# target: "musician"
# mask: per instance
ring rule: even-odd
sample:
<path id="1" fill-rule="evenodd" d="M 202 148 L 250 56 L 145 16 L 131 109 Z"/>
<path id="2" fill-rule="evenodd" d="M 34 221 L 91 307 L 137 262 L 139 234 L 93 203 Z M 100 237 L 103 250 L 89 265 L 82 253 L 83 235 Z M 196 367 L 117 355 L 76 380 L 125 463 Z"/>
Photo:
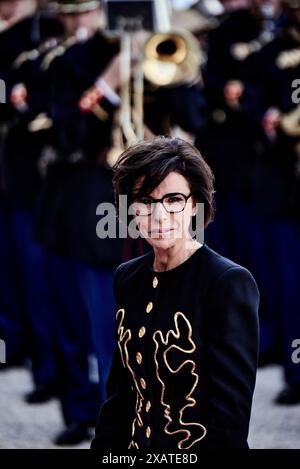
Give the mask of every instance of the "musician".
<path id="1" fill-rule="evenodd" d="M 32 234 L 33 216 L 37 195 L 41 187 L 41 177 L 37 169 L 37 161 L 44 143 L 47 130 L 36 132 L 30 131 L 30 123 L 43 110 L 49 95 L 44 88 L 44 84 L 32 69 L 30 60 L 23 62 L 27 69 L 19 75 L 22 69 L 15 67 L 15 61 L 21 57 L 27 57 L 27 51 L 37 52 L 38 47 L 52 36 L 61 32 L 61 27 L 54 18 L 50 18 L 38 10 L 35 1 L 30 0 L 0 2 L 7 15 L 11 14 L 14 20 L 0 35 L 0 52 L 1 56 L 0 77 L 6 82 L 6 104 L 1 105 L 0 113 L 1 127 L 0 131 L 1 151 L 0 159 L 1 187 L 1 252 L 1 297 L 6 298 L 4 308 L 0 307 L 4 317 L 4 334 L 8 351 L 8 365 L 20 360 L 22 354 L 31 356 L 35 388 L 41 390 L 53 383 L 53 362 L 50 343 L 49 330 L 46 325 L 44 304 L 37 299 L 42 277 L 40 267 L 40 255 Z M 10 98 L 12 89 L 20 79 L 29 85 L 30 97 L 25 106 L 13 106 Z M 26 397 L 40 400 L 45 399 L 45 394 L 35 394 Z M 2 225 L 6 220 L 6 227 Z"/>
<path id="2" fill-rule="evenodd" d="M 234 204 L 238 209 L 241 202 L 248 202 L 251 198 L 252 193 L 253 163 L 255 156 L 257 138 L 256 131 L 251 122 L 241 111 L 244 106 L 245 79 L 252 73 L 251 61 L 252 57 L 266 42 L 273 39 L 280 22 L 279 0 L 264 2 L 260 0 L 248 0 L 241 3 L 242 7 L 227 15 L 222 23 L 215 29 L 211 31 L 208 37 L 208 57 L 203 72 L 206 96 L 209 109 L 209 119 L 205 130 L 199 135 L 196 143 L 211 165 L 216 177 L 217 201 L 220 205 L 220 210 L 217 218 L 223 227 L 222 219 L 227 224 L 224 228 L 230 235 L 224 237 L 221 233 L 216 233 L 216 245 L 223 252 L 239 258 L 243 249 L 239 248 L 239 237 L 235 232 L 236 227 L 230 215 L 230 207 Z M 273 4 L 272 14 L 266 18 L 263 8 L 264 3 Z"/>
<path id="3" fill-rule="evenodd" d="M 299 106 L 296 92 L 294 99 L 293 94 L 297 90 L 292 83 L 299 78 L 300 68 L 299 44 L 300 40 L 300 1 L 286 0 L 284 4 L 288 19 L 281 34 L 261 50 L 256 59 L 256 76 L 252 83 L 257 99 L 255 118 L 264 134 L 264 151 L 257 165 L 256 192 L 256 202 L 257 210 L 264 222 L 263 236 L 265 240 L 265 259 L 269 266 L 269 288 L 266 292 L 272 301 L 273 307 L 264 325 L 270 342 L 276 338 L 280 344 L 281 358 L 284 368 L 285 386 L 275 399 L 278 404 L 289 405 L 300 402 L 300 369 L 298 364 L 293 362 L 292 355 L 294 349 L 292 345 L 300 329 L 299 312 L 299 246 L 299 204 L 300 200 L 299 159 Z"/>
<path id="4" fill-rule="evenodd" d="M 114 290 L 117 305 L 116 322 L 117 345 L 107 387 L 108 398 L 101 409 L 92 449 L 103 451 L 132 448 L 150 451 L 162 451 L 197 450 L 203 448 L 246 448 L 252 397 L 255 382 L 258 346 L 258 323 L 257 314 L 259 295 L 255 281 L 249 271 L 213 251 L 208 245 L 199 243 L 189 232 L 190 220 L 197 215 L 198 203 L 204 204 L 204 225 L 208 225 L 213 217 L 213 174 L 194 146 L 180 139 L 158 137 L 152 140 L 136 144 L 125 151 L 115 166 L 115 196 L 126 195 L 133 211 L 137 227 L 152 247 L 153 252 L 123 264 L 115 271 Z"/>
<path id="5" fill-rule="evenodd" d="M 66 428 L 56 436 L 55 442 L 62 445 L 75 444 L 89 437 L 89 428 L 94 426 L 101 399 L 101 386 L 97 366 L 105 374 L 105 357 L 101 354 L 104 364 L 96 361 L 93 329 L 107 330 L 107 340 L 99 343 L 101 350 L 112 346 L 109 322 L 113 308 L 110 288 L 113 273 L 110 263 L 114 263 L 113 257 L 119 254 L 118 239 L 111 249 L 104 241 L 105 249 L 96 234 L 97 217 L 96 212 L 97 205 L 104 199 L 113 200 L 110 168 L 97 163 L 110 143 L 110 131 L 112 119 L 108 114 L 114 107 L 108 100 L 104 105 L 108 111 L 103 120 L 94 115 L 82 113 L 78 104 L 81 96 L 93 83 L 118 51 L 117 42 L 107 40 L 99 30 L 101 7 L 98 1 L 83 0 L 61 1 L 57 3 L 57 13 L 65 31 L 64 40 L 59 42 L 55 48 L 50 49 L 40 62 L 40 71 L 49 91 L 50 103 L 48 116 L 52 122 L 49 158 L 45 158 L 44 173 L 46 179 L 40 199 L 37 219 L 35 224 L 37 237 L 45 252 L 45 274 L 48 287 L 44 292 L 44 300 L 52 309 L 51 327 L 54 331 L 59 367 L 59 396 Z M 98 321 L 96 326 L 91 326 L 90 309 L 94 312 Z M 102 269 L 94 273 L 94 266 L 101 262 Z"/>

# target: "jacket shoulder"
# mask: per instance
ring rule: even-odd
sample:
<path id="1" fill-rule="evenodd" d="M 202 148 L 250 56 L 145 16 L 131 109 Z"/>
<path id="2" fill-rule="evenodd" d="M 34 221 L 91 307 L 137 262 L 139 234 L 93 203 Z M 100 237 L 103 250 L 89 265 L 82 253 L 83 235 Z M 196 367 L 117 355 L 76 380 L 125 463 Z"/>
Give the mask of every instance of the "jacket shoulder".
<path id="1" fill-rule="evenodd" d="M 255 283 L 255 281 L 251 273 L 246 268 L 223 256 L 216 252 L 205 244 L 204 267 L 210 278 L 210 283 L 218 282 L 218 281 L 234 272 L 238 272 L 245 276 L 250 277 Z"/>
<path id="2" fill-rule="evenodd" d="M 211 317 L 212 321 L 218 320 L 225 328 L 229 324 L 232 331 L 239 320 L 241 323 L 240 329 L 243 330 L 245 322 L 258 329 L 258 311 L 260 300 L 260 293 L 256 282 L 249 270 L 209 249 L 210 262 L 205 263 L 204 268 L 211 266 L 210 272 L 208 276 L 207 285 L 206 298 L 210 313 L 207 315 L 209 322 Z"/>
<path id="3" fill-rule="evenodd" d="M 117 282 L 121 280 L 125 277 L 130 277 L 140 271 L 146 265 L 147 265 L 153 253 L 151 252 L 148 253 L 143 255 L 136 258 L 130 260 L 119 265 L 115 273 L 115 281 L 118 281 Z"/>

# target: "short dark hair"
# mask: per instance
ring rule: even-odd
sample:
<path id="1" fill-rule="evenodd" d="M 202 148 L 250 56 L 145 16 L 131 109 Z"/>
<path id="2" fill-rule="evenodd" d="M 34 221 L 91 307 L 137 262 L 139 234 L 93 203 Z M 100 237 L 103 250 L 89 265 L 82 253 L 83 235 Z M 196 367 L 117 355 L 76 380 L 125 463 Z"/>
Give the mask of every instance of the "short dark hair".
<path id="1" fill-rule="evenodd" d="M 204 203 L 204 224 L 205 228 L 214 219 L 214 176 L 210 168 L 203 158 L 201 154 L 194 145 L 182 139 L 178 138 L 166 137 L 160 136 L 150 140 L 146 140 L 135 144 L 126 149 L 122 154 L 114 166 L 114 186 L 117 208 L 119 195 L 127 195 L 130 204 L 135 197 L 143 197 L 148 195 L 172 172 L 176 172 L 184 176 L 189 184 L 191 192 L 195 198 L 199 203 Z M 137 192 L 134 191 L 137 179 L 142 176 L 144 177 L 143 181 Z"/>

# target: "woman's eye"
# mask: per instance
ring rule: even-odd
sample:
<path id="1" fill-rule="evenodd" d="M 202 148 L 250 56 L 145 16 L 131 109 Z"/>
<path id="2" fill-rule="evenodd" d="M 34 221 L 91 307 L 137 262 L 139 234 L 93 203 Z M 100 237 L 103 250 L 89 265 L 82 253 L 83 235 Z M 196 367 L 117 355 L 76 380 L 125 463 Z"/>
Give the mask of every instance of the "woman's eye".
<path id="1" fill-rule="evenodd" d="M 145 205 L 151 205 L 152 202 L 151 199 L 140 199 L 138 202 Z"/>
<path id="2" fill-rule="evenodd" d="M 166 200 L 167 203 L 170 204 L 180 202 L 181 199 L 178 197 L 174 196 L 172 197 L 168 197 Z"/>

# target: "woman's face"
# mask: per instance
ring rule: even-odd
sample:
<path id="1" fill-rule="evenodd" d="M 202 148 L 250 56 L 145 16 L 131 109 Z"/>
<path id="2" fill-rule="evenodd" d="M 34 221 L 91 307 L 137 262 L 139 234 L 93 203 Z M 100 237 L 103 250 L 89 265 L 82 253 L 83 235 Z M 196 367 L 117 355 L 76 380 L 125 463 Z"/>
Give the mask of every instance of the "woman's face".
<path id="1" fill-rule="evenodd" d="M 133 208 L 137 225 L 142 235 L 149 243 L 152 247 L 160 249 L 168 249 L 180 243 L 185 239 L 190 239 L 189 229 L 191 218 L 196 212 L 196 204 L 192 197 L 190 187 L 186 178 L 180 174 L 172 171 L 149 195 L 151 197 L 144 197 L 133 202 Z M 143 182 L 143 177 L 136 181 L 135 193 Z M 164 204 L 155 202 L 150 205 L 152 199 L 161 199 L 165 196 Z M 145 214 L 150 206 L 150 215 Z M 177 213 L 169 213 L 169 211 L 174 211 Z M 183 196 L 190 197 L 186 200 Z M 182 211 L 178 211 L 185 206 Z"/>

